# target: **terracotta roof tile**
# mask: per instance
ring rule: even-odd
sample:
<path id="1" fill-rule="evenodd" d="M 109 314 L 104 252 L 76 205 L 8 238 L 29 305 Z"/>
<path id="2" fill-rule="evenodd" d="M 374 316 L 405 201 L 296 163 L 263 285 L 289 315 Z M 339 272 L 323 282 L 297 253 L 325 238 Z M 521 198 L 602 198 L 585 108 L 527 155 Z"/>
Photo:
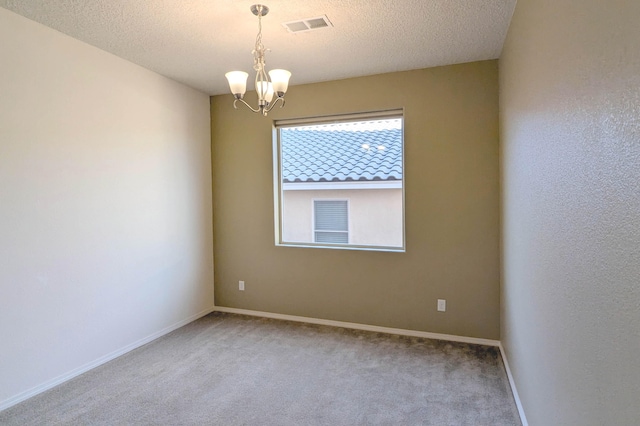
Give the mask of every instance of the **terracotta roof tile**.
<path id="1" fill-rule="evenodd" d="M 402 179 L 402 129 L 383 129 L 363 131 L 333 130 L 329 131 L 298 128 L 282 128 L 281 133 L 283 179 L 284 183 L 303 182 L 387 181 Z M 382 145 L 384 149 L 377 149 Z"/>

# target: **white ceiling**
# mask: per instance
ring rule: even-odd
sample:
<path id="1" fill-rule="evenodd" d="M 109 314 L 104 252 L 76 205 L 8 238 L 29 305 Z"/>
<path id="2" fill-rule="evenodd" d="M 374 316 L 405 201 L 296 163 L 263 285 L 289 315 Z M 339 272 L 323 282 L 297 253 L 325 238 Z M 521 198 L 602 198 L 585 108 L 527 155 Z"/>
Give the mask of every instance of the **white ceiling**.
<path id="1" fill-rule="evenodd" d="M 516 0 L 264 0 L 271 12 L 263 19 L 263 44 L 272 50 L 266 55 L 267 68 L 285 68 L 292 72 L 291 85 L 498 58 L 501 52 Z M 255 0 L 0 0 L 0 6 L 211 95 L 227 93 L 228 89 L 224 73 L 231 70 L 243 70 L 252 74 L 253 59 L 251 53 L 257 32 L 257 18 L 249 11 Z M 281 24 L 290 21 L 323 15 L 327 15 L 335 27 L 291 35 Z"/>

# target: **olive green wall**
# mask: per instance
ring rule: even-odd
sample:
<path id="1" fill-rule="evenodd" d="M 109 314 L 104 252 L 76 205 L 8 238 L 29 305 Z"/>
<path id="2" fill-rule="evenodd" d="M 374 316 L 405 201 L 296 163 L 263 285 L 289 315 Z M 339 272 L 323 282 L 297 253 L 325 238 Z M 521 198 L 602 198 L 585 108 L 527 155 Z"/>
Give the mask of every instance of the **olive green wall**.
<path id="1" fill-rule="evenodd" d="M 285 314 L 491 339 L 499 339 L 499 198 L 497 61 L 485 61 L 472 63 L 290 87 L 285 108 L 273 110 L 266 119 L 243 108 L 234 111 L 230 94 L 211 98 L 215 282 L 215 305 Z M 274 234 L 272 125 L 274 119 L 314 116 L 398 108 L 405 108 L 405 201 L 406 253 L 282 247 L 274 246 Z M 437 298 L 447 299 L 447 313 L 436 312 Z M 238 291 L 238 280 L 246 281 L 246 291 Z M 247 99 L 253 101 L 255 93 L 247 93 Z"/>

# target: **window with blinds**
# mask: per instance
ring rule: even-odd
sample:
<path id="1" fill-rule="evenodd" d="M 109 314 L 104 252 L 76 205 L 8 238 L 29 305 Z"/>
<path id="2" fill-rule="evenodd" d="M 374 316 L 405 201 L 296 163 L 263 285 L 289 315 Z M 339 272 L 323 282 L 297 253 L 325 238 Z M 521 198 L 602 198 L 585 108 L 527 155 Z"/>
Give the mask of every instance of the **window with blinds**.
<path id="1" fill-rule="evenodd" d="M 349 244 L 348 219 L 348 200 L 314 200 L 314 242 L 320 243 Z"/>

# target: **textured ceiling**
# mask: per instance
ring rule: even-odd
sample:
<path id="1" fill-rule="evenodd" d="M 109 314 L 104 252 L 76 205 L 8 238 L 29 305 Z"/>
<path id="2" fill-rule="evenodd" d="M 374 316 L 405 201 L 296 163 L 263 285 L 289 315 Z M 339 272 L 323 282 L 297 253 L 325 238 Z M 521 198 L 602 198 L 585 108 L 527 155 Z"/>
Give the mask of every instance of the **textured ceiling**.
<path id="1" fill-rule="evenodd" d="M 267 0 L 270 12 L 263 20 L 263 43 L 273 51 L 266 53 L 267 69 L 284 68 L 292 71 L 291 85 L 497 58 L 500 54 L 516 0 Z M 257 30 L 257 18 L 250 12 L 251 0 L 0 0 L 0 6 L 209 94 L 228 93 L 224 72 L 231 70 L 243 70 L 252 73 L 252 50 Z M 288 33 L 281 23 L 324 14 L 328 16 L 335 27 L 297 34 Z"/>

